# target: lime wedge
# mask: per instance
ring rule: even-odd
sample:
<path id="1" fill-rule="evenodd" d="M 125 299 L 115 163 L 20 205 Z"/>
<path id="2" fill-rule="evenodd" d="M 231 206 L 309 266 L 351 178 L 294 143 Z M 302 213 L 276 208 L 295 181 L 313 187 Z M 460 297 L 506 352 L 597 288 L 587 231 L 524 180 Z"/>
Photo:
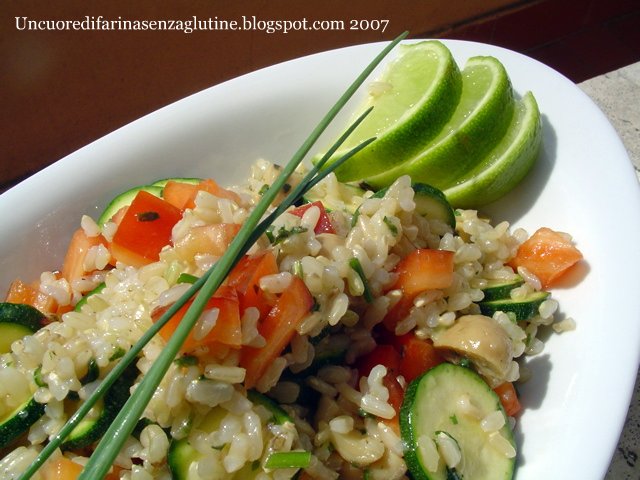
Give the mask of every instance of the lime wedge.
<path id="1" fill-rule="evenodd" d="M 452 116 L 440 132 L 420 153 L 403 163 L 392 168 L 393 164 L 389 164 L 383 174 L 365 176 L 365 182 L 376 188 L 387 186 L 400 176 L 407 174 L 411 176 L 413 181 L 426 183 L 443 190 L 451 186 L 463 175 L 472 169 L 498 142 L 504 135 L 513 115 L 514 103 L 513 94 L 509 78 L 502 64 L 493 57 L 474 57 L 469 59 L 462 73 L 462 91 L 458 105 Z"/>
<path id="2" fill-rule="evenodd" d="M 512 121 L 504 137 L 482 162 L 458 181 L 456 185 L 444 190 L 445 195 L 453 206 L 463 208 L 476 207 L 496 200 L 510 191 L 525 177 L 537 159 L 542 140 L 540 115 L 536 101 L 531 92 L 527 92 L 517 104 Z"/>
<path id="3" fill-rule="evenodd" d="M 382 172 L 419 152 L 429 140 L 435 137 L 454 111 L 460 97 L 461 77 L 458 67 L 449 50 L 439 40 L 399 45 L 399 56 L 390 63 L 379 79 L 371 84 L 363 106 L 357 109 L 354 119 L 370 106 L 374 106 L 373 110 L 328 163 L 333 161 L 366 139 L 376 136 L 377 140 L 356 155 L 335 171 L 341 181 L 358 180 L 370 175 Z"/>

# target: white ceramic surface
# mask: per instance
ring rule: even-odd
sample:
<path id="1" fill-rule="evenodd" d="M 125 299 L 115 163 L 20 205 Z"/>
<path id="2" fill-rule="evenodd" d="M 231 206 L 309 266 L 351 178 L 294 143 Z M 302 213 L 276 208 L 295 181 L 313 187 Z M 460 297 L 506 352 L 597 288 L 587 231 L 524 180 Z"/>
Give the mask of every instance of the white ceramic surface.
<path id="1" fill-rule="evenodd" d="M 521 388 L 524 411 L 517 425 L 517 440 L 520 446 L 517 479 L 564 478 L 598 479 L 604 476 L 624 420 L 638 364 L 640 345 L 640 296 L 637 291 L 640 253 L 637 243 L 640 236 L 640 192 L 624 148 L 606 118 L 574 84 L 543 64 L 511 51 L 472 42 L 446 41 L 461 67 L 471 55 L 495 55 L 505 64 L 517 93 L 532 90 L 538 100 L 544 123 L 544 152 L 533 172 L 515 192 L 486 209 L 496 220 L 505 219 L 532 232 L 541 225 L 571 233 L 585 256 L 587 268 L 578 286 L 554 289 L 553 294 L 561 303 L 561 314 L 575 318 L 577 331 L 549 337 L 544 353 L 527 361 L 534 378 Z M 170 176 L 210 176 L 224 184 L 240 181 L 248 172 L 248 165 L 260 156 L 283 164 L 365 64 L 383 47 L 380 43 L 332 51 L 277 65 L 213 87 L 155 112 L 87 146 L 42 171 L 0 196 L 0 208 L 4 227 L 0 233 L 0 291 L 5 291 L 12 279 L 33 280 L 43 270 L 56 269 L 61 263 L 64 247 L 84 212 L 96 217 L 109 198 L 131 186 Z"/>

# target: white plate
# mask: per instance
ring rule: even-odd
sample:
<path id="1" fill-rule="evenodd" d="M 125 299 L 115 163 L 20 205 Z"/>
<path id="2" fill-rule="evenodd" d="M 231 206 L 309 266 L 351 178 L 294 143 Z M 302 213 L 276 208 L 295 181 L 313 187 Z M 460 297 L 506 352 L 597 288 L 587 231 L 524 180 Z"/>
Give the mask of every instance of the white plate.
<path id="1" fill-rule="evenodd" d="M 544 117 L 544 152 L 536 168 L 519 189 L 489 209 L 495 220 L 506 219 L 532 232 L 541 225 L 572 233 L 585 256 L 589 271 L 577 287 L 553 290 L 563 313 L 576 319 L 577 331 L 549 337 L 544 353 L 528 362 L 534 378 L 521 389 L 524 410 L 516 430 L 520 451 L 517 479 L 564 478 L 598 479 L 604 476 L 624 421 L 638 365 L 640 337 L 640 297 L 637 291 L 637 273 L 640 266 L 640 192 L 625 150 L 606 118 L 573 83 L 539 62 L 507 50 L 476 43 L 449 40 L 448 44 L 461 67 L 473 55 L 495 55 L 505 64 L 517 93 L 533 90 Z M 170 176 L 211 176 L 223 183 L 238 181 L 248 174 L 247 166 L 259 157 L 284 163 L 355 76 L 382 47 L 380 43 L 332 51 L 281 64 L 236 79 L 204 91 L 155 112 L 91 144 L 42 171 L 0 196 L 3 224 L 0 246 L 0 288 L 3 292 L 14 277 L 30 282 L 42 271 L 60 266 L 64 247 L 83 213 L 94 215 L 115 194 L 131 186 Z"/>

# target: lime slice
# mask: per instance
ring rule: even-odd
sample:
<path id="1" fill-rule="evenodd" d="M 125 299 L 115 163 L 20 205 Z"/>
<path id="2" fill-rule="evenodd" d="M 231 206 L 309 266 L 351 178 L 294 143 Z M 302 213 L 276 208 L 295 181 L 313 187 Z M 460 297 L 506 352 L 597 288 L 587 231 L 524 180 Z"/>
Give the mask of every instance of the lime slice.
<path id="1" fill-rule="evenodd" d="M 370 85 L 369 93 L 363 105 L 356 112 L 354 119 L 366 109 L 373 106 L 373 110 L 328 163 L 340 158 L 344 153 L 374 135 L 376 140 L 335 171 L 341 181 L 358 180 L 370 175 L 382 172 L 419 152 L 429 140 L 435 137 L 454 111 L 460 97 L 461 85 L 460 72 L 449 50 L 440 41 L 425 41 L 417 43 L 399 45 L 399 57 L 390 63 L 380 79 Z"/>
<path id="2" fill-rule="evenodd" d="M 498 142 L 504 135 L 512 117 L 514 105 L 513 94 L 509 78 L 502 64 L 493 57 L 474 57 L 469 59 L 462 73 L 462 91 L 459 103 L 452 116 L 437 136 L 419 154 L 405 162 L 378 175 L 365 177 L 365 181 L 375 188 L 387 186 L 400 176 L 408 173 L 414 182 L 424 182 L 443 190 L 451 186 L 463 175 L 472 169 Z"/>
<path id="3" fill-rule="evenodd" d="M 454 206 L 462 208 L 476 207 L 496 200 L 510 191 L 523 179 L 535 162 L 539 152 L 542 140 L 540 115 L 536 101 L 531 92 L 527 92 L 522 99 L 517 103 L 513 119 L 504 137 L 482 162 L 471 171 L 460 179 L 455 186 L 451 187 L 444 192 L 448 199 Z"/>

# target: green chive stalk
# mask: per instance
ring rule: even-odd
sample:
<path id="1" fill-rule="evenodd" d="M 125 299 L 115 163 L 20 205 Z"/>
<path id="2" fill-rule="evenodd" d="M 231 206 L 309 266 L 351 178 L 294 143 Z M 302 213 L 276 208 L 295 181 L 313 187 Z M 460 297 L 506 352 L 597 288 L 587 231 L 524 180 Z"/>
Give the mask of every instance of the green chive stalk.
<path id="1" fill-rule="evenodd" d="M 342 108 L 386 55 L 407 35 L 406 31 L 383 49 L 349 87 L 316 127 L 297 151 L 276 180 L 265 193 L 224 254 L 209 271 L 195 282 L 189 289 L 130 349 L 55 437 L 48 444 L 28 469 L 18 479 L 28 480 L 59 446 L 142 350 L 172 316 L 196 294 L 195 298 L 170 340 L 103 437 L 79 478 L 83 480 L 102 479 L 108 472 L 126 440 L 142 415 L 152 396 L 204 309 L 209 299 L 220 286 L 235 264 L 257 239 L 255 234 L 269 226 L 262 223 L 259 228 L 260 220 L 281 189 L 317 140 Z M 299 190 L 302 192 L 314 185 L 314 177 L 326 160 L 315 167 Z M 361 144 L 343 157 L 342 162 L 366 145 Z M 332 168 L 319 174 L 325 176 L 337 166 Z M 290 201 L 285 209 L 294 202 Z"/>

